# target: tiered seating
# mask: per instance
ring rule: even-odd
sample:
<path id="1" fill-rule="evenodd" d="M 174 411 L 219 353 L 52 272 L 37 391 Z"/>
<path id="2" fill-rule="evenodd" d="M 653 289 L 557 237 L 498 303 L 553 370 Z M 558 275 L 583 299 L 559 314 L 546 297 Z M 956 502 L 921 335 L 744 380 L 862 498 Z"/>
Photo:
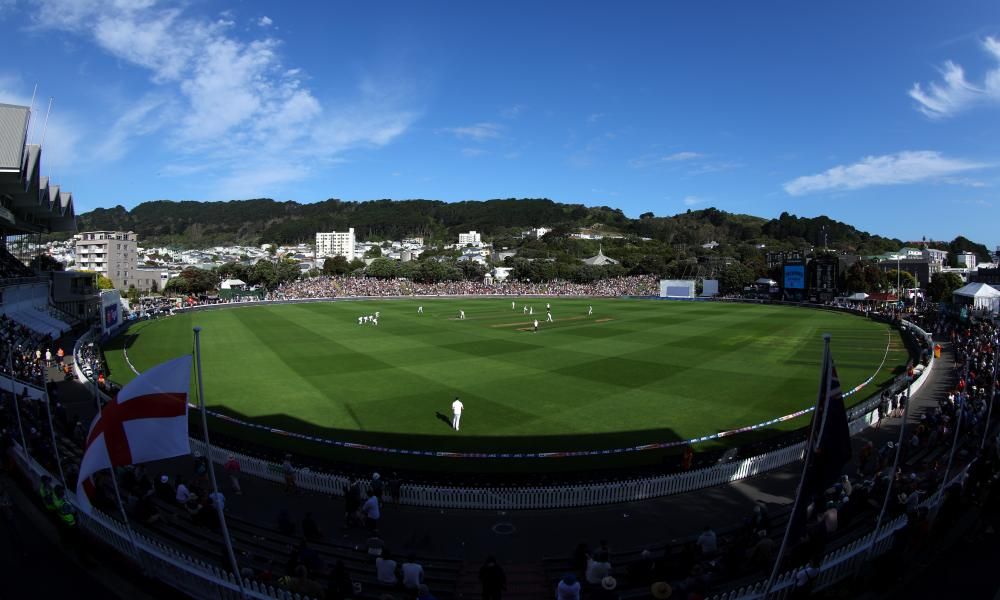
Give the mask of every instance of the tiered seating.
<path id="1" fill-rule="evenodd" d="M 4 248 L 0 247 L 0 279 L 8 279 L 28 277 L 35 277 L 34 271 L 25 265 Z"/>
<path id="2" fill-rule="evenodd" d="M 256 573 L 273 572 L 275 579 L 286 573 L 286 565 L 302 540 L 227 514 L 227 523 L 241 568 L 250 568 Z M 185 552 L 207 562 L 229 566 L 221 534 L 217 531 L 193 524 L 184 510 L 175 503 L 156 500 L 162 518 L 147 527 L 156 537 L 165 538 Z M 326 586 L 328 573 L 336 562 L 342 561 L 354 582 L 361 583 L 363 591 L 360 598 L 378 598 L 380 594 L 390 590 L 378 583 L 375 574 L 374 557 L 368 554 L 366 548 L 332 541 L 321 541 L 308 544 L 316 552 L 325 569 L 318 573 L 310 573 L 310 578 Z M 437 598 L 444 600 L 453 598 L 461 564 L 458 560 L 436 557 L 418 556 L 417 560 L 424 568 L 426 582 Z M 396 559 L 401 562 L 402 556 L 396 555 Z"/>

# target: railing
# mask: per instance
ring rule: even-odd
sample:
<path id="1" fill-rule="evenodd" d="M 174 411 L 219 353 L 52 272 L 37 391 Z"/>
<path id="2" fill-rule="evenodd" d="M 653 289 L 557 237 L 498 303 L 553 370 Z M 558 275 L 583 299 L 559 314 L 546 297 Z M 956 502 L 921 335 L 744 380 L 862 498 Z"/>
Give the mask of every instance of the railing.
<path id="1" fill-rule="evenodd" d="M 244 594 L 231 573 L 180 552 L 135 530 L 129 531 L 124 524 L 111 518 L 95 509 L 89 514 L 77 511 L 78 528 L 112 548 L 120 555 L 135 565 L 145 575 L 160 581 L 193 598 L 223 600 L 308 600 L 308 598 L 250 580 L 244 580 Z M 37 489 L 42 475 L 49 475 L 55 481 L 59 480 L 57 476 L 48 472 L 37 463 L 25 456 L 21 446 L 15 443 L 11 450 L 18 466 L 28 479 L 32 489 Z M 74 493 L 67 489 L 66 496 L 72 505 L 79 506 Z"/>
<path id="2" fill-rule="evenodd" d="M 845 546 L 825 555 L 820 565 L 820 572 L 813 584 L 813 591 L 820 591 L 858 573 L 865 563 L 885 553 L 892 547 L 894 534 L 908 524 L 907 515 L 901 515 L 892 521 L 884 525 L 879 532 L 873 531 Z M 764 598 L 768 580 L 762 579 L 754 584 L 712 596 L 709 600 L 755 600 Z M 770 591 L 765 596 L 771 600 L 783 600 L 792 596 L 796 581 L 796 574 L 799 569 L 793 569 L 780 574 Z M 967 465 L 946 484 L 942 484 L 941 490 L 963 481 L 970 465 Z M 931 494 L 928 499 L 921 503 L 919 507 L 934 508 L 940 501 L 938 494 Z"/>
<path id="3" fill-rule="evenodd" d="M 438 508 L 485 510 L 523 510 L 579 507 L 639 501 L 699 490 L 756 476 L 785 466 L 802 459 L 804 443 L 799 443 L 755 456 L 716 464 L 706 468 L 651 477 L 618 481 L 531 487 L 469 487 L 437 486 L 409 483 L 400 485 L 398 501 L 402 504 Z M 214 446 L 208 451 L 203 441 L 191 438 L 192 450 L 201 452 L 216 463 L 224 464 L 230 454 L 236 456 L 244 473 L 273 482 L 284 482 L 284 474 L 281 465 L 256 457 Z M 296 483 L 299 488 L 335 496 L 343 496 L 352 479 L 342 475 L 301 469 L 296 472 Z M 878 397 L 853 408 L 849 414 L 851 436 L 878 422 Z M 927 379 L 934 365 L 933 353 L 930 363 L 911 383 L 911 392 L 916 392 Z M 911 323 L 905 324 L 919 335 L 929 335 Z M 360 479 L 361 486 L 366 489 L 371 480 Z M 85 374 L 74 364 L 79 378 L 85 379 Z M 85 334 L 78 342 L 78 347 L 88 339 Z"/>

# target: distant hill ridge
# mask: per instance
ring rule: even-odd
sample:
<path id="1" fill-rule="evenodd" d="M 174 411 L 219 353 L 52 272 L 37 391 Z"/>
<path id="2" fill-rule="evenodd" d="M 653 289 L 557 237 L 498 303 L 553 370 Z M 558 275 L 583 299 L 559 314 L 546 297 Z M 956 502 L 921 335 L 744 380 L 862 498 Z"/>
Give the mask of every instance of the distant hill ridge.
<path id="1" fill-rule="evenodd" d="M 333 199 L 309 204 L 261 199 L 208 202 L 159 200 L 141 203 L 129 211 L 123 207 L 99 208 L 78 216 L 79 230 L 130 230 L 136 232 L 143 243 L 189 247 L 223 244 L 293 243 L 314 241 L 317 231 L 342 231 L 353 226 L 360 240 L 380 240 L 419 236 L 433 240 L 454 241 L 458 233 L 476 229 L 488 238 L 515 238 L 519 231 L 542 226 L 554 228 L 557 235 L 585 228 L 599 228 L 608 232 L 651 238 L 667 244 L 690 246 L 713 242 L 736 247 L 758 242 L 779 247 L 824 246 L 864 254 L 876 254 L 901 248 L 902 241 L 873 235 L 827 217 L 805 218 L 783 213 L 776 219 L 729 213 L 712 208 L 689 211 L 671 216 L 656 216 L 648 212 L 633 220 L 617 208 L 558 203 L 548 199 L 510 199 L 479 201 L 448 202 L 433 200 L 377 200 L 358 202 Z M 955 242 L 931 243 L 936 247 L 958 246 L 977 253 L 985 261 L 989 253 L 985 247 L 960 237 Z"/>

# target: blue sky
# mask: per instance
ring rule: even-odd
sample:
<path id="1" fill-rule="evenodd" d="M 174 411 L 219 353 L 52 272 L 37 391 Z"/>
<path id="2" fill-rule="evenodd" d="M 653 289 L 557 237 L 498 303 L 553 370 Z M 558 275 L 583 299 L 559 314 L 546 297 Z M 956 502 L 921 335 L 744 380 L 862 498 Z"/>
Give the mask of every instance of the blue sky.
<path id="1" fill-rule="evenodd" d="M 349 3 L 120 0 L 0 0 L 0 23 L 8 59 L 0 67 L 0 101 L 27 103 L 38 84 L 33 142 L 40 137 L 46 99 L 56 98 L 45 140 L 43 169 L 74 194 L 77 211 L 156 199 L 212 200 L 263 197 L 311 202 L 324 199 L 548 197 L 559 201 L 620 207 L 632 217 L 649 210 L 660 216 L 708 206 L 772 218 L 785 211 L 808 216 L 825 214 L 867 230 L 908 239 L 951 239 L 959 233 L 993 246 L 1000 242 L 1000 2 L 865 2 L 835 3 L 657 2 Z"/>

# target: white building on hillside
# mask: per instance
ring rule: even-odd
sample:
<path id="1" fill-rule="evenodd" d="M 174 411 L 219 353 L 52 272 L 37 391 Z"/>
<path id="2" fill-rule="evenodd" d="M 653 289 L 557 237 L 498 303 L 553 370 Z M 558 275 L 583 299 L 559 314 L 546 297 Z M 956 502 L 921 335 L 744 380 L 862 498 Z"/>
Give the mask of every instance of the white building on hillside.
<path id="1" fill-rule="evenodd" d="M 956 256 L 956 261 L 960 267 L 975 268 L 978 262 L 977 256 L 971 252 L 959 252 Z"/>
<path id="2" fill-rule="evenodd" d="M 109 278 L 118 289 L 127 290 L 130 285 L 136 285 L 138 253 L 137 248 L 137 237 L 134 232 L 106 231 L 82 232 L 74 236 L 75 245 L 76 269 L 96 272 Z"/>
<path id="3" fill-rule="evenodd" d="M 350 260 L 354 258 L 355 254 L 355 237 L 354 228 L 349 228 L 347 232 L 338 232 L 316 233 L 316 258 L 323 258 L 337 256 L 343 256 Z"/>
<path id="4" fill-rule="evenodd" d="M 459 233 L 458 240 L 459 245 L 464 247 L 468 245 L 479 246 L 482 244 L 481 239 L 481 234 L 473 230 L 467 233 Z"/>

